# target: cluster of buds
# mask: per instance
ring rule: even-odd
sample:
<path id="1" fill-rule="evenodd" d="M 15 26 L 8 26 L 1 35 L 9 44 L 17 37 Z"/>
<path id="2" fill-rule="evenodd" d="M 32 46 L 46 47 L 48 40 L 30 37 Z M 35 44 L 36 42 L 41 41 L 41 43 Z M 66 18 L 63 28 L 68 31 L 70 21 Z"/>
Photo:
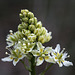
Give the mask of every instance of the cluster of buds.
<path id="1" fill-rule="evenodd" d="M 52 39 L 51 32 L 47 32 L 49 31 L 44 27 L 42 26 L 42 22 L 37 20 L 36 16 L 35 18 L 34 15 L 34 14 L 28 10 L 26 8 L 25 10 L 21 10 L 21 13 L 19 14 L 20 16 L 21 24 L 18 25 L 18 31 L 13 33 L 12 29 L 11 31 L 10 29 L 10 35 L 9 33 L 6 40 L 8 45 L 5 47 L 10 51 L 10 55 L 8 52 L 5 53 L 9 55 L 9 56 L 2 59 L 2 61 L 13 61 L 13 65 L 16 66 L 16 65 L 19 61 L 20 60 L 24 58 L 25 57 L 29 57 L 29 54 L 31 54 L 35 57 L 36 57 L 35 61 L 36 65 L 37 66 L 41 65 L 45 59 L 46 62 L 53 63 L 58 63 L 60 68 L 61 67 L 64 65 L 65 66 L 73 65 L 72 62 L 67 61 L 64 59 L 68 57 L 67 53 L 66 52 L 65 54 L 63 49 L 60 53 L 60 45 L 58 44 L 55 49 L 52 49 L 52 47 L 47 47 L 45 48 L 42 44 L 51 40 Z"/>
<path id="2" fill-rule="evenodd" d="M 37 21 L 37 18 L 33 16 L 35 15 L 33 13 L 28 11 L 29 10 L 21 10 L 20 17 L 22 19 L 20 19 L 22 22 L 23 23 L 18 26 L 18 30 L 22 32 L 29 41 L 30 39 L 30 42 L 33 42 L 38 41 L 42 43 L 44 43 L 50 41 L 51 37 L 52 39 L 51 32 L 48 33 L 47 29 L 44 27 L 42 27 L 42 22 L 41 21 Z M 45 38 L 44 39 L 44 37 L 45 37 Z"/>

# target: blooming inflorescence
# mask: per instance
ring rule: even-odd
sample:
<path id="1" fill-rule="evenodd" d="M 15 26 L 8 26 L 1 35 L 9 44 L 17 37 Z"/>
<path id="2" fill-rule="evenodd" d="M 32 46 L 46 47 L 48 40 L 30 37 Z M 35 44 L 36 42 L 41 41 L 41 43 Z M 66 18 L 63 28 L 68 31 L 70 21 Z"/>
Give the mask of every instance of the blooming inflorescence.
<path id="1" fill-rule="evenodd" d="M 60 47 L 59 43 L 55 49 L 52 49 L 52 47 L 48 47 L 44 48 L 46 47 L 42 45 L 42 44 L 51 40 L 52 39 L 51 32 L 47 32 L 49 31 L 44 27 L 42 26 L 42 22 L 37 20 L 36 16 L 35 18 L 34 15 L 34 14 L 26 9 L 25 10 L 21 10 L 21 13 L 19 14 L 20 16 L 21 24 L 18 25 L 18 31 L 13 33 L 12 29 L 11 31 L 10 29 L 10 35 L 9 33 L 6 40 L 8 45 L 7 44 L 6 49 L 8 49 L 10 53 L 6 52 L 6 54 L 10 56 L 3 58 L 2 57 L 2 61 L 13 61 L 13 65 L 16 66 L 17 63 L 24 58 L 28 58 L 28 59 L 30 58 L 29 55 L 33 55 L 35 57 L 35 61 L 36 65 L 37 66 L 41 65 L 44 61 L 45 60 L 46 62 L 53 63 L 58 63 L 60 68 L 61 67 L 64 65 L 64 66 L 68 66 L 73 65 L 72 62 L 66 61 L 65 58 L 69 57 L 67 53 L 66 52 L 65 54 L 63 49 L 60 53 Z"/>

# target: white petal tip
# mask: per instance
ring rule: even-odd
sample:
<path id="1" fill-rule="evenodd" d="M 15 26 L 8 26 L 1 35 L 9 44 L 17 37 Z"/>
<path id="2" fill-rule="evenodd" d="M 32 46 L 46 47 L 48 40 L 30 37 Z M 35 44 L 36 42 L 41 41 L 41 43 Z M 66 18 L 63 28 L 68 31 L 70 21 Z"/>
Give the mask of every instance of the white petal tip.
<path id="1" fill-rule="evenodd" d="M 68 61 L 66 61 L 62 64 L 65 64 L 63 65 L 68 67 L 69 66 L 73 66 L 73 63 Z"/>
<path id="2" fill-rule="evenodd" d="M 19 61 L 19 59 L 14 59 L 13 61 L 13 65 L 16 66 L 16 65 Z"/>
<path id="3" fill-rule="evenodd" d="M 40 66 L 44 61 L 45 60 L 41 57 L 38 57 L 37 60 L 36 66 Z"/>
<path id="4" fill-rule="evenodd" d="M 5 62 L 8 61 L 9 62 L 13 60 L 9 58 L 11 57 L 7 57 L 0 59 Z"/>
<path id="5" fill-rule="evenodd" d="M 5 59 L 4 58 L 0 59 L 5 62 Z"/>

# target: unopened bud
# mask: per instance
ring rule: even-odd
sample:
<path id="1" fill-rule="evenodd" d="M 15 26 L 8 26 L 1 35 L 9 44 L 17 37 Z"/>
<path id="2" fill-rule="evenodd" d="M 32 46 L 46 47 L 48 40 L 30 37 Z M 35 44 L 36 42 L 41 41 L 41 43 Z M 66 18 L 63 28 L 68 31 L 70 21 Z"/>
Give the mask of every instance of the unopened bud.
<path id="1" fill-rule="evenodd" d="M 29 25 L 29 29 L 30 31 L 34 31 L 35 30 L 35 26 L 33 25 Z"/>
<path id="2" fill-rule="evenodd" d="M 21 31 L 22 31 L 23 28 L 21 24 L 18 25 L 18 30 Z"/>
<path id="3" fill-rule="evenodd" d="M 22 32 L 25 36 L 28 36 L 31 32 L 28 30 L 23 29 Z"/>
<path id="4" fill-rule="evenodd" d="M 46 28 L 45 27 L 41 27 L 41 30 L 43 35 L 47 33 L 48 32 Z"/>
<path id="5" fill-rule="evenodd" d="M 24 18 L 22 18 L 23 23 L 24 22 L 28 22 L 28 18 L 26 17 Z"/>
<path id="6" fill-rule="evenodd" d="M 47 42 L 51 40 L 52 39 L 51 32 L 45 34 L 46 38 L 45 36 L 46 42 Z"/>
<path id="7" fill-rule="evenodd" d="M 26 17 L 27 15 L 27 13 L 25 12 L 23 12 L 23 16 Z"/>
<path id="8" fill-rule="evenodd" d="M 34 17 L 34 22 L 35 26 L 37 23 L 37 19 L 38 18 Z"/>
<path id="9" fill-rule="evenodd" d="M 41 28 L 42 26 L 42 24 L 40 20 L 38 23 L 37 21 L 36 28 Z"/>
<path id="10" fill-rule="evenodd" d="M 24 16 L 20 13 L 19 15 L 21 19 L 23 17 Z"/>
<path id="11" fill-rule="evenodd" d="M 30 18 L 32 19 L 29 19 L 29 24 L 34 24 L 34 18 Z"/>
<path id="12" fill-rule="evenodd" d="M 29 12 L 28 15 L 29 18 L 33 18 L 34 16 L 35 15 L 31 12 Z"/>
<path id="13" fill-rule="evenodd" d="M 34 30 L 34 34 L 37 36 L 41 36 L 40 35 L 42 32 L 40 28 L 38 28 Z"/>
<path id="14" fill-rule="evenodd" d="M 28 23 L 22 22 L 23 29 L 27 29 L 28 25 Z"/>
<path id="15" fill-rule="evenodd" d="M 30 11 L 26 9 L 25 8 L 25 12 L 28 13 Z"/>
<path id="16" fill-rule="evenodd" d="M 45 38 L 42 34 L 40 37 L 39 35 L 38 41 L 42 43 L 45 43 Z"/>
<path id="17" fill-rule="evenodd" d="M 21 10 L 22 15 L 25 11 L 26 10 Z"/>

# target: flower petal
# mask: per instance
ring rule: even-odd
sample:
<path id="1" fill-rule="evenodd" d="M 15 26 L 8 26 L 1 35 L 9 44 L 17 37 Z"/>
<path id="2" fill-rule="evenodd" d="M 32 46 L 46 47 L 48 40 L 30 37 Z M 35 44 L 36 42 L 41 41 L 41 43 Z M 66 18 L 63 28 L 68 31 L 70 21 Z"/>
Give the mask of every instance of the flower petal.
<path id="1" fill-rule="evenodd" d="M 41 47 L 43 50 L 44 46 L 39 42 L 37 42 L 37 50 L 40 50 Z"/>
<path id="2" fill-rule="evenodd" d="M 33 50 L 32 53 L 34 56 L 39 56 L 40 54 L 41 53 L 37 50 Z"/>
<path id="3" fill-rule="evenodd" d="M 61 67 L 64 65 L 60 62 L 61 61 L 57 62 L 60 68 Z"/>
<path id="4" fill-rule="evenodd" d="M 44 61 L 45 60 L 41 57 L 38 57 L 37 60 L 36 66 L 37 66 L 41 65 Z"/>
<path id="5" fill-rule="evenodd" d="M 11 62 L 13 59 L 9 56 L 10 57 L 6 57 L 1 59 L 2 61 L 7 62 L 5 61 Z"/>
<path id="6" fill-rule="evenodd" d="M 52 47 L 46 47 L 44 52 L 46 53 L 44 54 L 50 54 L 48 53 L 52 52 Z"/>
<path id="7" fill-rule="evenodd" d="M 62 67 L 64 65 L 61 63 L 60 62 L 59 67 Z"/>
<path id="8" fill-rule="evenodd" d="M 65 61 L 63 62 L 64 66 L 71 66 L 69 65 L 73 66 L 73 63 L 68 61 Z"/>
<path id="9" fill-rule="evenodd" d="M 60 51 L 60 45 L 58 43 L 55 49 L 55 51 L 59 53 Z"/>
<path id="10" fill-rule="evenodd" d="M 68 53 L 64 53 L 62 57 L 62 59 L 68 58 L 67 57 Z"/>
<path id="11" fill-rule="evenodd" d="M 16 65 L 19 61 L 20 60 L 16 58 L 16 59 L 13 60 L 13 65 L 16 66 Z"/>
<path id="12" fill-rule="evenodd" d="M 46 62 L 55 63 L 54 59 L 53 58 L 49 56 L 45 56 L 44 58 Z"/>

